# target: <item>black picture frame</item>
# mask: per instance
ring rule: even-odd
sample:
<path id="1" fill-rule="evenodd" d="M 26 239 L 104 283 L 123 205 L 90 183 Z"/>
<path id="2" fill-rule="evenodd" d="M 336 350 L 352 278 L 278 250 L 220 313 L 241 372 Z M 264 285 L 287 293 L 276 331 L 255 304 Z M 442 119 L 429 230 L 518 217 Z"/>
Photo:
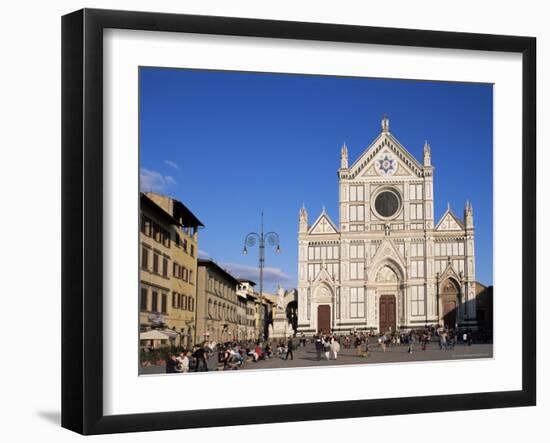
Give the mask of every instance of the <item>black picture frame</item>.
<path id="1" fill-rule="evenodd" d="M 62 17 L 62 426 L 82 434 L 95 434 L 343 418 L 526 406 L 536 405 L 536 84 L 536 38 L 525 37 L 401 29 L 190 15 L 84 9 Z M 102 273 L 103 259 L 103 180 L 103 97 L 103 30 L 109 28 L 324 41 L 507 52 L 522 54 L 523 83 L 522 112 L 522 241 L 522 389 L 515 391 L 296 404 L 107 416 L 103 413 Z"/>

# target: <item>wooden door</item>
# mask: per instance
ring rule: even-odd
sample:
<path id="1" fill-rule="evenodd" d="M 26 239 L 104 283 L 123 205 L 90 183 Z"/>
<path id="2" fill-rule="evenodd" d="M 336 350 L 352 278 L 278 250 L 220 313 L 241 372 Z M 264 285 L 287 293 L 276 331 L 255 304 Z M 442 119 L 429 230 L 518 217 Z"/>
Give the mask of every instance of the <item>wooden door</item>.
<path id="1" fill-rule="evenodd" d="M 317 311 L 317 325 L 318 323 L 317 331 L 320 332 L 329 333 L 331 332 L 330 309 L 330 305 L 319 305 Z"/>
<path id="2" fill-rule="evenodd" d="M 444 325 L 449 328 L 454 328 L 456 323 L 456 301 L 445 301 L 443 304 L 443 315 Z"/>
<path id="3" fill-rule="evenodd" d="M 459 297 L 459 286 L 454 280 L 448 279 L 443 283 L 441 293 L 442 315 L 442 320 L 444 325 L 449 328 L 454 328 L 458 318 L 457 312 Z"/>
<path id="4" fill-rule="evenodd" d="M 390 331 L 396 331 L 396 300 L 394 295 L 387 295 L 389 294 L 380 296 L 379 309 L 379 324 L 380 332 L 384 333 Z"/>

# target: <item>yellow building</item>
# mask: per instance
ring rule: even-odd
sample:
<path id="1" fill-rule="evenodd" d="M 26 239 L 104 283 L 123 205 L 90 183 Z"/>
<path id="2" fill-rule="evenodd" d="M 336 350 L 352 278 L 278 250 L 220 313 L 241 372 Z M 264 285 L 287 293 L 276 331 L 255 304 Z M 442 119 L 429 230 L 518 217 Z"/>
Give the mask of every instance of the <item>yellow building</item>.
<path id="1" fill-rule="evenodd" d="M 186 347 L 193 346 L 196 324 L 196 286 L 198 243 L 198 228 L 203 225 L 193 213 L 181 202 L 172 198 L 154 193 L 141 193 L 141 221 L 140 244 L 141 251 L 140 290 L 140 330 L 158 329 L 169 336 L 168 340 L 153 345 L 181 344 Z"/>
<path id="2" fill-rule="evenodd" d="M 248 338 L 247 335 L 247 299 L 246 295 L 243 296 L 237 292 L 237 305 L 236 332 L 236 338 L 239 340 L 245 340 Z"/>
<path id="3" fill-rule="evenodd" d="M 261 337 L 268 337 L 269 326 L 272 322 L 272 310 L 277 298 L 276 295 L 263 292 L 262 296 L 253 290 L 257 284 L 249 279 L 238 279 L 237 294 L 244 302 L 246 298 L 246 305 L 244 306 L 246 314 L 246 319 L 244 331 L 246 339 L 251 340 L 257 340 Z"/>
<path id="4" fill-rule="evenodd" d="M 212 260 L 199 259 L 198 264 L 197 297 L 197 341 L 209 340 L 219 343 L 237 340 L 241 326 L 238 316 L 241 307 L 236 293 L 238 280 Z"/>
<path id="5" fill-rule="evenodd" d="M 244 338 L 247 340 L 257 340 L 259 336 L 259 313 L 256 317 L 256 305 L 259 304 L 257 300 L 257 295 L 254 291 L 255 282 L 247 279 L 238 279 L 239 283 L 237 289 L 237 295 L 245 304 L 245 317 Z"/>

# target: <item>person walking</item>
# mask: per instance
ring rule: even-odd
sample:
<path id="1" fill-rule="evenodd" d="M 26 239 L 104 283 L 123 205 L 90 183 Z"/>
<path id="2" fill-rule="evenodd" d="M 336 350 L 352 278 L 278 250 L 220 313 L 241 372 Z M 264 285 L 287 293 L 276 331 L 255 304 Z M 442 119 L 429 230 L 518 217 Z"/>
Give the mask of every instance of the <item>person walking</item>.
<path id="1" fill-rule="evenodd" d="M 361 356 L 362 355 L 362 351 L 361 347 L 362 343 L 360 338 L 358 337 L 360 336 L 356 336 L 355 338 L 355 342 L 356 354 L 357 356 Z"/>
<path id="2" fill-rule="evenodd" d="M 334 356 L 334 360 L 337 360 L 338 353 L 340 350 L 340 345 L 338 341 L 333 337 L 331 341 L 331 345 L 330 347 L 332 352 Z"/>
<path id="3" fill-rule="evenodd" d="M 290 355 L 290 359 L 293 360 L 293 351 L 294 347 L 292 339 L 293 338 L 289 338 L 287 345 L 287 350 L 285 358 L 286 361 Z"/>
<path id="4" fill-rule="evenodd" d="M 315 348 L 317 355 L 317 360 L 320 361 L 321 359 L 322 347 L 323 349 L 322 342 L 320 336 L 316 336 L 315 339 L 315 343 L 314 341 Z"/>
<path id="5" fill-rule="evenodd" d="M 323 348 L 325 355 L 326 360 L 328 361 L 330 358 L 330 339 L 327 337 L 323 337 L 323 341 L 322 342 Z"/>
<path id="6" fill-rule="evenodd" d="M 414 336 L 415 335 L 411 332 L 409 336 L 409 341 L 408 354 L 412 354 L 413 352 Z"/>
<path id="7" fill-rule="evenodd" d="M 202 367 L 202 371 L 207 372 L 208 370 L 208 363 L 206 357 L 206 351 L 203 346 L 198 346 L 194 352 L 193 355 L 196 361 L 194 372 L 198 372 L 201 371 L 201 365 Z"/>
<path id="8" fill-rule="evenodd" d="M 380 339 L 380 344 L 383 352 L 385 353 L 386 351 L 386 345 L 387 339 L 385 334 L 383 334 Z"/>

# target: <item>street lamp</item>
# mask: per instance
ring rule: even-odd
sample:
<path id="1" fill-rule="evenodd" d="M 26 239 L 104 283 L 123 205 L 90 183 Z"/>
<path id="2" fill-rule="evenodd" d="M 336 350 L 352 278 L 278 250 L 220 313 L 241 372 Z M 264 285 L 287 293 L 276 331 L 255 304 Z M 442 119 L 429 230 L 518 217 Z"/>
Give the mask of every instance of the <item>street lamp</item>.
<path id="1" fill-rule="evenodd" d="M 265 327 L 263 318 L 264 314 L 263 303 L 263 271 L 265 264 L 265 241 L 271 246 L 276 246 L 276 252 L 278 255 L 281 251 L 279 240 L 279 235 L 275 232 L 271 231 L 264 234 L 264 223 L 263 221 L 264 215 L 262 210 L 261 215 L 261 227 L 260 234 L 253 232 L 248 233 L 245 237 L 244 242 L 243 253 L 245 256 L 248 252 L 247 246 L 252 248 L 258 241 L 259 245 L 259 275 L 260 309 L 260 322 L 262 329 L 260 332 L 260 339 L 264 338 L 263 337 Z"/>

